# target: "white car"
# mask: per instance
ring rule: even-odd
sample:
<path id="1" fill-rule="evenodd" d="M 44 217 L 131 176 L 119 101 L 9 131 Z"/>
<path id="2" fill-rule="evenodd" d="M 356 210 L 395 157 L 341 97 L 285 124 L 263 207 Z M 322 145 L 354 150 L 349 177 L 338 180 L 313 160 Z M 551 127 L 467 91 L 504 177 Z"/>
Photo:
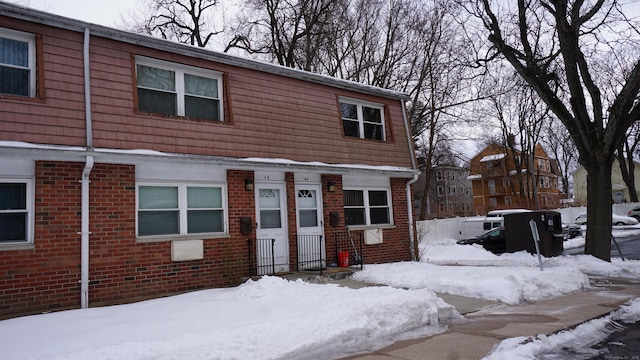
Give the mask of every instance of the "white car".
<path id="1" fill-rule="evenodd" d="M 635 225 L 640 222 L 636 219 L 631 217 L 612 214 L 612 225 Z M 586 224 L 587 220 L 587 213 L 581 213 L 575 219 L 574 223 L 581 225 Z"/>

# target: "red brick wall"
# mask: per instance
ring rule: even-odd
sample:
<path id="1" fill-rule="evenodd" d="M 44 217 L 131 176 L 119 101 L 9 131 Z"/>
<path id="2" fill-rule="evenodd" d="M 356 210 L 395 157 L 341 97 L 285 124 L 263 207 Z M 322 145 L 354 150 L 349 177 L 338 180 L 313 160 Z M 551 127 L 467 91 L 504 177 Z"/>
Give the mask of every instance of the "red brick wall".
<path id="1" fill-rule="evenodd" d="M 36 162 L 35 199 L 35 250 L 0 251 L 0 317 L 27 312 L 34 312 L 75 307 L 79 305 L 80 253 L 80 202 L 81 186 L 79 182 L 83 163 Z"/>
<path id="2" fill-rule="evenodd" d="M 250 217 L 255 224 L 253 191 L 244 191 L 244 178 L 254 176 L 250 171 L 228 171 L 229 225 L 231 237 L 204 240 L 204 260 L 177 262 L 171 261 L 171 242 L 137 243 L 135 235 L 135 167 L 130 165 L 96 164 L 90 175 L 90 271 L 89 302 L 91 306 L 127 302 L 197 289 L 237 285 L 249 274 L 247 237 L 255 237 L 255 232 L 247 236 L 240 234 L 240 217 Z M 79 182 L 84 163 L 36 162 L 35 203 L 35 250 L 0 251 L 0 318 L 22 314 L 80 307 L 80 222 L 81 186 Z"/>
<path id="3" fill-rule="evenodd" d="M 394 262 L 411 260 L 410 240 L 406 191 L 406 184 L 409 179 L 395 178 L 391 178 L 391 190 L 394 224 L 394 228 L 383 229 L 383 242 L 380 244 L 367 245 L 363 243 L 363 258 L 364 264 L 370 264 Z M 355 235 L 363 234 L 363 231 L 352 230 L 351 233 Z"/>
<path id="4" fill-rule="evenodd" d="M 392 204 L 395 228 L 383 229 L 383 243 L 372 245 L 363 244 L 362 256 L 365 264 L 385 263 L 411 260 L 410 243 L 406 189 L 407 179 L 391 178 L 391 186 Z M 337 233 L 345 233 L 344 202 L 342 190 L 342 175 L 322 175 L 323 198 L 327 264 L 337 263 L 335 237 Z M 330 226 L 330 211 L 336 211 L 339 216 L 339 227 Z M 327 192 L 328 181 L 335 183 L 335 192 Z M 350 230 L 355 239 L 363 234 L 363 230 Z"/>
<path id="5" fill-rule="evenodd" d="M 297 221 L 296 198 L 294 173 L 288 172 L 285 175 L 285 189 L 286 195 L 287 217 L 289 252 L 289 267 L 291 271 L 295 271 L 297 268 Z"/>
<path id="6" fill-rule="evenodd" d="M 344 199 L 342 191 L 342 175 L 322 175 L 323 207 L 324 219 L 325 245 L 327 264 L 337 263 L 335 237 L 336 233 L 345 232 L 344 203 Z M 331 225 L 330 214 L 333 211 L 337 212 L 339 217 L 339 226 L 335 227 Z M 333 182 L 335 187 L 335 192 L 328 192 L 328 182 Z"/>
<path id="7" fill-rule="evenodd" d="M 237 285 L 249 275 L 249 249 L 247 239 L 255 237 L 255 205 L 254 192 L 244 190 L 244 178 L 253 178 L 253 171 L 227 171 L 229 237 L 204 240 L 204 260 L 177 262 L 171 261 L 171 241 L 143 243 L 136 242 L 135 229 L 136 213 L 135 182 L 135 166 L 96 163 L 90 175 L 90 237 L 89 302 L 91 306 L 121 303 L 167 295 L 198 289 Z M 34 250 L 0 251 L 0 318 L 45 311 L 80 307 L 80 266 L 81 188 L 80 179 L 84 163 L 37 161 L 36 166 L 35 197 L 35 231 Z M 384 230 L 384 243 L 376 245 L 364 245 L 365 264 L 410 260 L 407 208 L 405 188 L 406 179 L 391 179 L 395 228 Z M 327 264 L 336 263 L 335 233 L 345 232 L 341 175 L 322 175 L 322 183 Z M 296 265 L 295 243 L 296 225 L 294 178 L 292 173 L 286 173 L 290 242 L 290 264 L 293 271 Z M 240 217 L 251 218 L 252 232 L 246 235 L 240 233 Z M 340 220 L 338 228 L 331 226 L 330 211 L 337 211 Z M 330 180 L 335 186 L 335 192 L 327 192 Z"/>

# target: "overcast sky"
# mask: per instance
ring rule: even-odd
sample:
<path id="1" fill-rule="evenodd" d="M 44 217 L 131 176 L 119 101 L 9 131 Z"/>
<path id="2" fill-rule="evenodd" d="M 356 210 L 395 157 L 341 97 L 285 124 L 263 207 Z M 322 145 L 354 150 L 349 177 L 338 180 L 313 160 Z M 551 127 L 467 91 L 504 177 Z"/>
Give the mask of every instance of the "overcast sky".
<path id="1" fill-rule="evenodd" d="M 143 0 L 38 0 L 2 0 L 27 6 L 68 17 L 102 25 L 112 27 L 116 27 L 120 22 L 121 15 L 129 13 L 142 7 Z M 640 1 L 634 0 L 621 0 L 621 2 L 630 4 L 624 7 L 639 14 L 640 6 Z"/>
<path id="2" fill-rule="evenodd" d="M 143 1 L 139 0 L 89 0 L 9 0 L 8 2 L 14 3 L 68 17 L 102 25 L 112 27 L 116 27 L 120 22 L 121 14 L 126 14 L 142 5 Z"/>

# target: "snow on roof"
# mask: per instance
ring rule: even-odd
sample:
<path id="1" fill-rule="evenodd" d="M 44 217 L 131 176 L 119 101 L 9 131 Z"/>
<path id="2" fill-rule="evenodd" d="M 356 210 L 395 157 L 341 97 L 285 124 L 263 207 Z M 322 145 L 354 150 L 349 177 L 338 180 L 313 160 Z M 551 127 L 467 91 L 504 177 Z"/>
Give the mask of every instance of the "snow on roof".
<path id="1" fill-rule="evenodd" d="M 260 158 L 256 157 L 248 158 L 238 158 L 184 154 L 169 153 L 146 149 L 121 149 L 95 148 L 89 151 L 86 147 L 70 146 L 62 146 L 12 141 L 0 141 L 0 148 L 32 149 L 49 152 L 53 151 L 70 152 L 77 156 L 88 156 L 113 155 L 121 157 L 133 157 L 137 156 L 156 157 L 161 157 L 164 159 L 174 159 L 182 161 L 204 162 L 210 164 L 218 164 L 228 166 L 236 166 L 244 168 L 255 168 L 260 165 L 267 167 L 272 167 L 276 165 L 289 168 L 308 169 L 318 169 L 326 171 L 344 172 L 351 170 L 360 170 L 382 172 L 391 172 L 404 177 L 410 177 L 418 171 L 407 167 L 389 166 L 385 166 L 361 164 L 332 164 L 320 162 L 305 162 L 279 158 Z"/>
<path id="2" fill-rule="evenodd" d="M 505 157 L 507 155 L 504 153 L 499 153 L 501 154 L 496 154 L 488 155 L 484 157 L 479 161 L 481 162 L 486 162 L 490 161 L 499 160 Z"/>
<path id="3" fill-rule="evenodd" d="M 465 179 L 470 180 L 475 180 L 483 178 L 481 174 L 473 174 L 475 175 L 470 175 Z"/>

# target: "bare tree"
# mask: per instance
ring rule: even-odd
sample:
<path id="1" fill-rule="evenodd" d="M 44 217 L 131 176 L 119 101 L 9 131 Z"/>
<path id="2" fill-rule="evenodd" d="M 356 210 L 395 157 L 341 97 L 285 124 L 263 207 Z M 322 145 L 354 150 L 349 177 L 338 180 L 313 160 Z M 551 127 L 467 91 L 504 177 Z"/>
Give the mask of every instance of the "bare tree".
<path id="1" fill-rule="evenodd" d="M 638 202 L 638 196 L 635 184 L 635 157 L 640 141 L 640 123 L 635 123 L 628 131 L 626 140 L 619 146 L 616 152 L 616 158 L 618 161 L 622 176 L 629 193 L 631 203 L 632 202 Z"/>
<path id="2" fill-rule="evenodd" d="M 640 35 L 630 23 L 615 22 L 615 12 L 619 10 L 616 0 L 581 1 L 557 0 L 518 1 L 507 4 L 490 0 L 467 0 L 467 8 L 480 18 L 491 45 L 487 52 L 487 59 L 505 59 L 538 94 L 571 134 L 579 153 L 579 161 L 587 170 L 588 218 L 585 252 L 610 262 L 611 214 L 611 168 L 615 151 L 624 140 L 627 129 L 640 118 L 640 106 L 637 100 L 640 87 L 640 62 L 637 57 L 625 62 L 626 66 L 616 70 L 620 85 L 611 97 L 603 96 L 603 78 L 596 76 L 593 70 L 595 63 L 618 57 L 617 48 L 639 41 Z"/>
<path id="3" fill-rule="evenodd" d="M 541 137 L 542 141 L 550 151 L 558 165 L 561 178 L 561 191 L 568 196 L 570 195 L 570 177 L 577 168 L 577 151 L 574 143 L 570 135 L 565 127 L 555 119 L 551 119 L 548 123 L 543 136 Z"/>
<path id="4" fill-rule="evenodd" d="M 505 145 L 510 149 L 515 167 L 520 199 L 526 199 L 527 203 L 521 205 L 535 209 L 540 209 L 537 175 L 534 160 L 535 148 L 539 141 L 542 128 L 548 117 L 548 108 L 528 85 L 518 78 L 500 68 L 500 74 L 496 74 L 498 91 L 489 98 L 494 110 L 494 116 L 499 120 Z"/>
<path id="5" fill-rule="evenodd" d="M 340 17 L 349 2 L 345 0 L 246 0 L 244 9 L 233 28 L 234 34 L 225 51 L 235 47 L 243 50 L 250 54 L 266 54 L 280 65 L 311 71 L 318 71 L 313 65 L 323 53 L 323 47 L 327 42 L 340 40 L 336 37 L 336 31 L 340 26 L 334 26 L 336 19 Z"/>
<path id="6" fill-rule="evenodd" d="M 220 34 L 222 30 L 216 30 L 213 10 L 218 4 L 218 0 L 146 0 L 144 14 L 134 14 L 123 20 L 123 27 L 132 31 L 200 47 L 207 47 L 213 36 Z"/>

